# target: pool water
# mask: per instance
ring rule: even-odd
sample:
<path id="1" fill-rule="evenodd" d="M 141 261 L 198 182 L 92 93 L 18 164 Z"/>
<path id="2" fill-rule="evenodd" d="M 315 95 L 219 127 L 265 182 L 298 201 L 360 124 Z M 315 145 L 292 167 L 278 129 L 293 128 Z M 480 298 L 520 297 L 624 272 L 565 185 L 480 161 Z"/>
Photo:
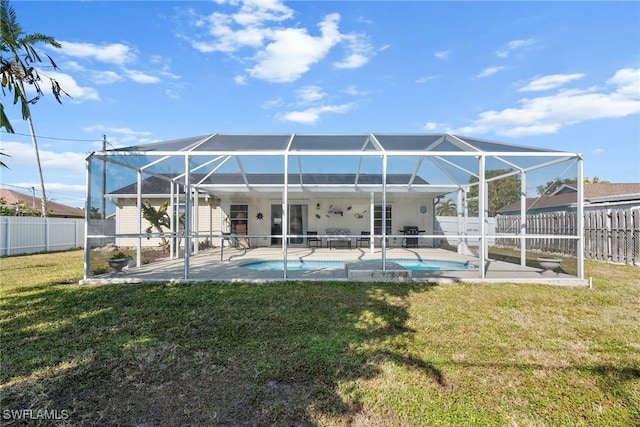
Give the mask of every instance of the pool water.
<path id="1" fill-rule="evenodd" d="M 316 270 L 323 269 L 344 269 L 345 263 L 341 261 L 315 261 L 293 260 L 287 262 L 287 271 L 293 271 Z M 258 261 L 244 264 L 241 265 L 241 267 L 253 270 L 268 271 L 283 271 L 283 261 Z"/>
<path id="2" fill-rule="evenodd" d="M 464 262 L 433 260 L 405 259 L 387 259 L 387 262 L 393 262 L 403 267 L 408 270 L 420 271 L 459 270 L 467 270 L 471 268 L 469 264 Z M 329 269 L 344 269 L 346 264 L 342 261 L 315 261 L 293 260 L 287 262 L 287 271 L 299 271 Z M 264 271 L 283 271 L 284 265 L 283 261 L 278 260 L 272 261 L 259 261 L 241 264 L 241 267 L 253 270 Z"/>
<path id="3" fill-rule="evenodd" d="M 446 270 L 468 270 L 472 267 L 466 262 L 448 261 L 423 259 L 388 259 L 387 262 L 393 262 L 398 264 L 408 270 L 420 271 L 429 270 L 435 271 Z"/>

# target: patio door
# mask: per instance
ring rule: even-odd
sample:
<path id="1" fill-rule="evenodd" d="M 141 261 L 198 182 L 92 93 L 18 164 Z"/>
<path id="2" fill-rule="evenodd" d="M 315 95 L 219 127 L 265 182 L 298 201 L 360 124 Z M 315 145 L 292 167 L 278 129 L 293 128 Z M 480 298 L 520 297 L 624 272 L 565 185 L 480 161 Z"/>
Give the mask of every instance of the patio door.
<path id="1" fill-rule="evenodd" d="M 289 207 L 289 224 L 288 235 L 305 235 L 307 228 L 308 205 L 296 204 L 291 204 Z M 274 235 L 271 240 L 271 245 L 282 245 L 282 239 L 274 236 L 277 235 L 281 235 L 283 222 L 281 205 L 271 205 L 271 234 Z M 305 244 L 305 237 L 293 237 L 289 239 L 289 245 L 297 246 L 301 246 Z"/>

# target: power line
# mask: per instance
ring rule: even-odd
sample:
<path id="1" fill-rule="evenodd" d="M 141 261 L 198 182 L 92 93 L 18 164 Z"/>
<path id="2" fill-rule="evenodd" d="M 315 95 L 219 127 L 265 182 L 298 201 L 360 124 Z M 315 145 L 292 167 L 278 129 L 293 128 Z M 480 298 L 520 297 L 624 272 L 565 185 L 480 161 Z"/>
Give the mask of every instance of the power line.
<path id="1" fill-rule="evenodd" d="M 0 183 L 0 186 L 4 186 L 16 188 L 22 189 L 29 190 L 31 191 L 33 187 L 25 187 L 13 185 L 12 184 Z"/>
<path id="2" fill-rule="evenodd" d="M 50 137 L 46 136 L 36 135 L 36 138 L 42 139 L 57 140 L 65 141 L 80 142 L 101 142 L 101 139 L 72 139 L 68 138 Z M 10 135 L 17 135 L 30 137 L 32 135 L 28 134 L 18 133 L 13 133 L 7 132 L 3 130 L 2 133 Z"/>

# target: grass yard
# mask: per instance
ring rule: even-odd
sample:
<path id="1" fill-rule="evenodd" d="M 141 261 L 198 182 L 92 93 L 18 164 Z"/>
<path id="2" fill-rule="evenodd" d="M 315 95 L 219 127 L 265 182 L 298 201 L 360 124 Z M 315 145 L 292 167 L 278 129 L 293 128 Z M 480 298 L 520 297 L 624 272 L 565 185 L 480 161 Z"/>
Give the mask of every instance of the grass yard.
<path id="1" fill-rule="evenodd" d="M 81 251 L 0 259 L 1 289 L 1 423 L 18 423 L 9 411 L 31 409 L 32 419 L 50 410 L 72 425 L 173 426 L 181 425 L 316 426 L 625 426 L 640 425 L 640 268 L 587 262 L 587 275 L 594 277 L 592 290 L 538 285 L 486 284 L 457 284 L 447 285 L 326 282 L 320 283 L 295 282 L 263 284 L 235 284 L 231 283 L 80 286 L 73 283 L 82 273 Z M 52 425 L 33 419 L 31 425 Z"/>

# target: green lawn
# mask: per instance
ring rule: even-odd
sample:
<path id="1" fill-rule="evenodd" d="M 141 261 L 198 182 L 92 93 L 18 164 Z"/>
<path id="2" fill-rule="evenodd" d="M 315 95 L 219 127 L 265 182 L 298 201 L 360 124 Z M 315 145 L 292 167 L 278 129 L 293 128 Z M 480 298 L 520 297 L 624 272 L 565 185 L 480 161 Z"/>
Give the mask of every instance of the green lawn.
<path id="1" fill-rule="evenodd" d="M 72 425 L 176 426 L 183 425 L 455 426 L 623 426 L 640 425 L 640 269 L 587 262 L 587 275 L 594 277 L 592 290 L 538 285 L 486 284 L 454 284 L 450 285 L 312 282 L 256 284 L 221 283 L 84 286 L 68 284 L 82 275 L 81 251 L 0 259 L 1 289 L 1 423 L 11 422 L 6 410 L 65 410 Z"/>

